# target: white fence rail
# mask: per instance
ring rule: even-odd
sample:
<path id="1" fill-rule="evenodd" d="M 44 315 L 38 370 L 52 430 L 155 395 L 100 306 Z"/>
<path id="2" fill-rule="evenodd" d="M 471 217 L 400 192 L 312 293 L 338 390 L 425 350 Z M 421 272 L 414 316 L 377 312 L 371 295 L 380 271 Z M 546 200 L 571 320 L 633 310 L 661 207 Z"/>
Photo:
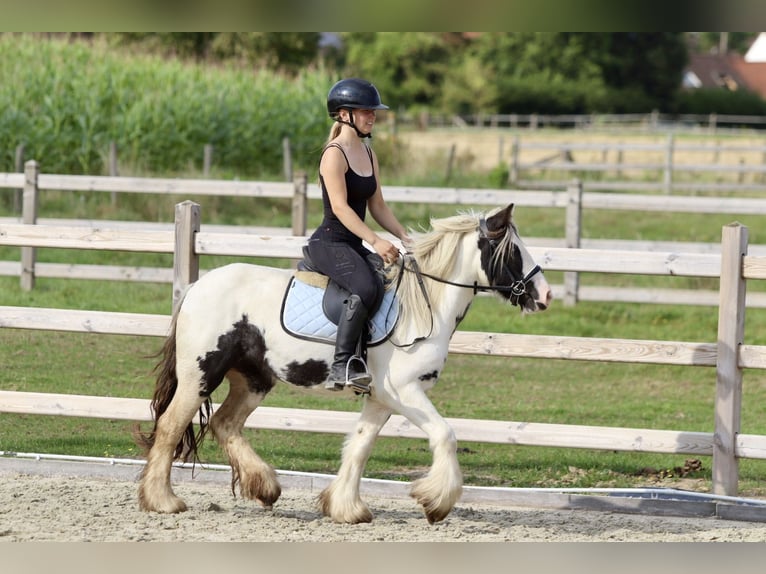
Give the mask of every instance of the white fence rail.
<path id="1" fill-rule="evenodd" d="M 713 489 L 716 494 L 737 495 L 739 458 L 766 458 L 766 436 L 741 434 L 742 377 L 745 369 L 766 369 L 766 346 L 743 345 L 746 307 L 745 286 L 747 280 L 766 279 L 766 256 L 747 255 L 748 231 L 743 225 L 724 226 L 720 253 L 667 253 L 531 247 L 532 255 L 548 269 L 561 271 L 720 277 L 718 339 L 710 343 L 521 335 L 497 333 L 456 332 L 450 344 L 450 353 L 592 361 L 716 367 L 715 432 L 674 431 L 528 423 L 505 421 L 456 421 L 458 439 L 529 445 L 707 455 L 713 456 Z M 176 228 L 173 234 L 174 272 L 174 297 L 196 277 L 201 253 L 275 257 L 298 257 L 304 238 L 283 236 L 266 237 L 200 232 L 199 205 L 186 201 L 176 207 Z M 112 334 L 163 336 L 168 332 L 169 316 L 56 309 L 0 307 L 0 328 L 37 329 Z M 45 227 L 29 225 L 0 226 L 0 243 L 10 245 L 54 246 L 84 249 L 167 249 L 171 242 L 169 235 L 158 236 L 152 232 L 116 231 L 95 236 L 90 228 Z M 147 418 L 147 404 L 132 400 L 73 396 L 66 397 L 4 391 L 0 393 L 0 411 L 82 416 Z M 347 432 L 350 428 L 344 414 L 286 409 L 265 411 L 270 416 L 266 428 L 328 432 Z M 404 422 L 394 418 L 385 432 L 393 436 L 421 436 Z M 262 410 L 249 424 L 261 427 Z M 327 416 L 340 422 L 324 426 Z"/>
<path id="2" fill-rule="evenodd" d="M 634 251 L 719 253 L 721 245 L 714 243 L 629 241 L 608 239 L 594 240 L 582 237 L 582 211 L 599 209 L 644 212 L 670 212 L 766 215 L 766 199 L 721 197 L 688 197 L 592 192 L 584 191 L 582 182 L 575 180 L 559 191 L 509 190 L 391 186 L 386 187 L 387 201 L 474 206 L 498 206 L 513 203 L 521 207 L 565 209 L 565 223 L 562 238 L 527 238 L 528 244 L 546 247 L 564 247 Z M 230 236 L 209 239 L 220 244 L 214 248 L 226 255 L 243 255 L 259 237 L 291 234 L 301 239 L 306 233 L 307 200 L 320 198 L 318 186 L 308 183 L 305 174 L 298 174 L 293 183 L 53 175 L 40 174 L 36 161 L 26 162 L 24 174 L 0 173 L 0 188 L 24 187 L 23 212 L 21 218 L 2 218 L 0 222 L 7 230 L 15 224 L 39 224 L 55 227 L 71 227 L 76 222 L 38 218 L 38 207 L 44 190 L 209 195 L 290 199 L 292 203 L 292 229 L 221 226 L 203 226 L 201 231 L 216 236 L 229 231 Z M 33 289 L 35 277 L 77 278 L 158 282 L 172 282 L 172 271 L 164 268 L 37 263 L 35 248 L 50 246 L 34 240 L 34 231 L 28 230 L 28 243 L 22 249 L 21 262 L 0 261 L 0 275 L 19 277 L 23 288 Z M 616 287 L 580 286 L 578 271 L 567 271 L 562 286 L 555 286 L 565 304 L 572 305 L 581 300 L 704 305 L 717 305 L 717 292 L 708 290 L 656 289 L 640 290 Z M 136 222 L 90 221 L 86 225 L 93 230 L 84 237 L 60 238 L 59 248 L 67 241 L 94 245 L 116 232 L 130 240 L 129 232 L 155 232 L 155 252 L 172 253 L 173 225 Z M 752 292 L 748 305 L 766 308 L 766 294 Z M 751 245 L 751 254 L 766 254 L 766 246 Z M 283 257 L 293 257 L 295 252 L 289 251 Z"/>

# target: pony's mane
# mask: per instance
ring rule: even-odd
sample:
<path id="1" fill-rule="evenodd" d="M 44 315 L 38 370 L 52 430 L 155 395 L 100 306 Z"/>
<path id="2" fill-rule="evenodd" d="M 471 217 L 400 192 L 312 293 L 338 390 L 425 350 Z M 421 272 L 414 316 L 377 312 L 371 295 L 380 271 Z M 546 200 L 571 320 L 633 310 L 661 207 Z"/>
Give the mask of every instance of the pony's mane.
<path id="1" fill-rule="evenodd" d="M 414 240 L 410 256 L 414 257 L 421 271 L 439 277 L 448 277 L 453 271 L 459 244 L 466 233 L 475 232 L 478 228 L 481 215 L 473 212 L 461 212 L 454 216 L 430 220 L 430 229 L 421 235 L 413 234 Z M 407 342 L 396 336 L 408 325 L 412 325 L 417 336 L 427 336 L 431 323 L 431 313 L 424 301 L 422 291 L 415 274 L 405 271 L 398 286 L 398 295 L 400 302 L 400 316 L 393 342 L 402 344 Z M 437 308 L 443 296 L 444 283 L 425 279 L 424 284 L 432 307 Z M 400 268 L 397 264 L 389 269 L 390 288 L 396 288 Z"/>

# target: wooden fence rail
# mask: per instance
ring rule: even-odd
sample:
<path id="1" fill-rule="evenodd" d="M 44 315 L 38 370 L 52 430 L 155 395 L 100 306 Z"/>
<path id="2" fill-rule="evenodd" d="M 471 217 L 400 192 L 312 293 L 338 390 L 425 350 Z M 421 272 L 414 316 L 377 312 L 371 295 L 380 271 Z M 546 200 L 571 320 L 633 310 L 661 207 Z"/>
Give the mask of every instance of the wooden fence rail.
<path id="1" fill-rule="evenodd" d="M 390 186 L 385 189 L 389 202 L 462 205 L 467 206 L 499 206 L 513 202 L 516 206 L 565 209 L 565 224 L 562 238 L 527 238 L 530 245 L 592 249 L 609 249 L 684 252 L 720 252 L 718 243 L 658 242 L 615 240 L 593 240 L 582 237 L 582 214 L 584 210 L 605 209 L 609 210 L 766 215 L 766 198 L 690 197 L 592 192 L 585 191 L 581 181 L 573 180 L 564 190 L 552 191 L 480 189 Z M 7 234 L 14 224 L 40 224 L 56 226 L 71 226 L 72 222 L 41 219 L 37 216 L 43 190 L 205 195 L 290 199 L 292 203 L 292 229 L 206 226 L 202 233 L 232 231 L 228 238 L 220 240 L 226 255 L 241 255 L 258 236 L 270 236 L 290 233 L 302 242 L 307 230 L 308 200 L 320 198 L 319 187 L 309 183 L 305 173 L 297 173 L 292 183 L 54 175 L 40 173 L 36 161 L 26 161 L 24 174 L 0 173 L 0 187 L 24 187 L 22 218 L 3 218 L 0 223 L 6 231 L 0 238 L 0 245 L 8 243 Z M 37 263 L 35 248 L 47 246 L 34 241 L 33 230 L 27 230 L 26 244 L 22 248 L 21 262 L 0 261 L 0 275 L 18 276 L 24 289 L 33 289 L 35 277 L 61 277 L 162 282 L 172 282 L 171 270 L 160 268 Z M 565 305 L 575 305 L 579 300 L 712 305 L 717 304 L 717 291 L 666 289 L 639 290 L 615 287 L 581 286 L 577 270 L 564 273 L 564 285 L 554 285 Z M 85 241 L 98 242 L 99 237 L 120 231 L 134 230 L 140 234 L 154 228 L 159 235 L 146 241 L 156 242 L 155 252 L 172 253 L 172 226 L 138 222 L 101 222 L 88 222 L 93 230 Z M 766 307 L 766 294 L 750 293 L 750 306 Z M 766 254 L 766 246 L 751 245 L 751 254 Z"/>
<path id="2" fill-rule="evenodd" d="M 668 124 L 681 129 L 685 126 L 698 129 L 703 128 L 709 133 L 731 130 L 741 133 L 743 125 L 760 129 L 766 122 L 764 116 L 719 114 L 665 114 L 654 111 L 647 113 L 606 114 L 517 114 L 477 114 L 463 115 L 437 114 L 426 112 L 421 113 L 416 116 L 412 114 L 396 114 L 396 122 L 400 124 L 416 124 L 422 129 L 433 127 L 453 126 L 458 127 L 524 128 L 534 130 L 545 127 L 587 129 L 591 128 L 602 129 L 612 127 L 623 131 L 632 127 L 647 131 L 667 129 Z"/>
<path id="3" fill-rule="evenodd" d="M 720 253 L 669 253 L 531 247 L 532 255 L 548 269 L 563 271 L 720 277 L 718 338 L 710 343 L 522 335 L 457 331 L 450 344 L 450 353 L 573 360 L 715 367 L 717 382 L 713 432 L 631 429 L 502 421 L 456 421 L 458 439 L 529 445 L 706 455 L 713 456 L 713 492 L 733 496 L 738 492 L 739 458 L 766 458 L 766 436 L 740 433 L 743 370 L 766 368 L 766 346 L 744 345 L 747 280 L 766 279 L 766 256 L 747 255 L 748 229 L 733 223 L 723 229 Z M 285 236 L 264 237 L 200 232 L 199 205 L 186 201 L 176 208 L 176 228 L 173 234 L 174 272 L 174 298 L 195 276 L 201 254 L 279 257 L 298 257 L 304 238 Z M 0 307 L 0 328 L 37 329 L 108 334 L 166 336 L 170 316 L 40 308 Z M 53 246 L 84 249 L 128 249 L 133 250 L 169 248 L 169 237 L 132 231 L 95 235 L 90 228 L 52 228 L 30 225 L 17 225 L 12 228 L 0 227 L 0 239 L 11 245 Z M 0 411 L 83 416 L 145 418 L 148 414 L 147 402 L 134 403 L 135 399 L 47 395 L 2 391 L 0 395 Z M 348 432 L 347 414 L 286 409 L 267 411 L 269 422 L 262 422 L 260 414 L 247 423 L 252 426 L 290 430 L 314 430 L 320 432 Z M 395 417 L 385 431 L 390 436 L 423 436 Z M 323 426 L 328 416 L 341 422 Z"/>

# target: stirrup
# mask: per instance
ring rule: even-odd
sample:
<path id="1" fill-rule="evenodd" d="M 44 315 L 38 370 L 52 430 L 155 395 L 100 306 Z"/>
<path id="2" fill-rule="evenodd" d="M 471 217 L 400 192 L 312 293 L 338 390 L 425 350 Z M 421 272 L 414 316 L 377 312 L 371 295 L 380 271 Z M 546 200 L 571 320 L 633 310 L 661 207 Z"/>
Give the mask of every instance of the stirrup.
<path id="1" fill-rule="evenodd" d="M 370 385 L 372 378 L 368 371 L 366 363 L 361 357 L 355 355 L 350 357 L 346 364 L 344 380 L 328 380 L 325 384 L 325 389 L 339 391 L 349 386 L 357 394 L 370 394 Z M 364 372 L 357 373 L 351 378 L 349 377 L 350 365 L 353 360 L 361 362 L 364 368 Z"/>

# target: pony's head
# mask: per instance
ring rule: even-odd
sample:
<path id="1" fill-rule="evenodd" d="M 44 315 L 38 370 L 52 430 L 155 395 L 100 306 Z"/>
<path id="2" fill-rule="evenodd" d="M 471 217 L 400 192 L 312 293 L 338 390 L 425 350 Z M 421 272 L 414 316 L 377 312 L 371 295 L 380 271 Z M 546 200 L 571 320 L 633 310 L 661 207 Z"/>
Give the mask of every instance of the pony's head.
<path id="1" fill-rule="evenodd" d="M 485 217 L 480 217 L 478 247 L 481 253 L 481 267 L 493 292 L 520 308 L 522 312 L 530 313 L 547 309 L 553 298 L 550 287 L 543 274 L 541 268 L 537 265 L 525 246 L 512 219 L 513 204 L 509 204 L 506 208 L 496 210 Z"/>

